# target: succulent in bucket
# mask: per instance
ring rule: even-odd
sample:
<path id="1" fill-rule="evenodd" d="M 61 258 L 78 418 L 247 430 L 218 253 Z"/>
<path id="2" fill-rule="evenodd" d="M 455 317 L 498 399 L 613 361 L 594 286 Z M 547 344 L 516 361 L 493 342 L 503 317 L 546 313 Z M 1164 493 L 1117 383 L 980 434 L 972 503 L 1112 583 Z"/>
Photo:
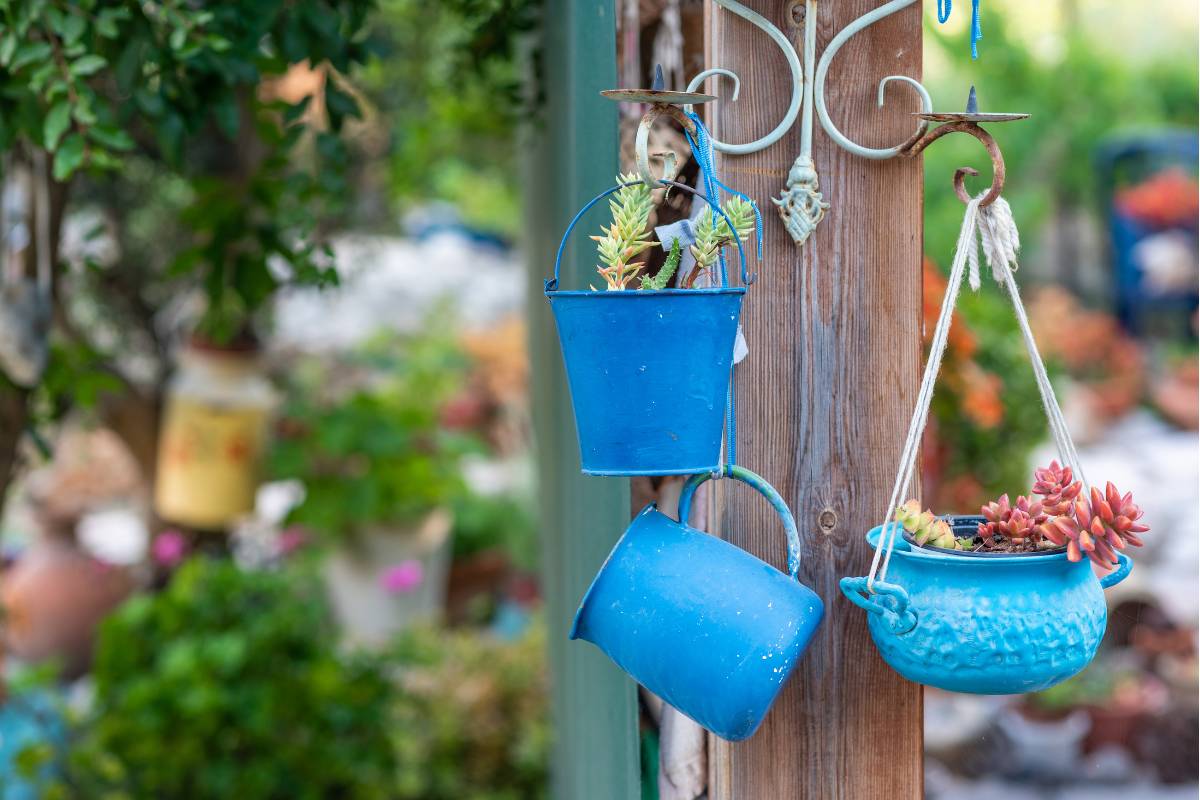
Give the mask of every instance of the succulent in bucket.
<path id="1" fill-rule="evenodd" d="M 609 291 L 626 289 L 629 283 L 644 266 L 643 262 L 634 262 L 634 258 L 657 243 L 645 238 L 654 204 L 650 187 L 640 181 L 635 173 L 617 176 L 617 182 L 622 185 L 608 204 L 613 218 L 609 226 L 600 228 L 603 235 L 590 237 L 595 241 L 602 266 L 596 268 L 604 279 Z"/>
<path id="2" fill-rule="evenodd" d="M 658 272 L 652 278 L 644 276 L 641 279 L 641 290 L 652 290 L 665 289 L 678 267 L 682 257 L 682 246 L 679 239 L 675 238 L 672 243 L 671 248 L 663 265 Z"/>
<path id="3" fill-rule="evenodd" d="M 706 207 L 701 213 L 694 227 L 695 242 L 690 246 L 690 251 L 695 259 L 695 265 L 681 285 L 685 288 L 691 288 L 699 276 L 715 264 L 723 247 L 733 244 L 735 240 L 746 241 L 755 228 L 755 216 L 753 203 L 743 198 L 734 196 L 723 208 L 725 216 L 715 215 L 711 207 Z M 734 227 L 731 232 L 730 221 Z"/>

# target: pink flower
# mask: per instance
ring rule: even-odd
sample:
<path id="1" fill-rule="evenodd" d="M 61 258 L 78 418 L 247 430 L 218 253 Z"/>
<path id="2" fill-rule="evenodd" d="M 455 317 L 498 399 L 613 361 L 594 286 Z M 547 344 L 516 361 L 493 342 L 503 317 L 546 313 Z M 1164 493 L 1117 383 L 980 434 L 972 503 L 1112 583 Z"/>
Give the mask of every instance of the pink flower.
<path id="1" fill-rule="evenodd" d="M 308 535 L 304 528 L 297 526 L 292 526 L 280 532 L 278 539 L 278 544 L 279 554 L 285 557 L 290 555 L 308 543 Z"/>
<path id="2" fill-rule="evenodd" d="M 176 530 L 167 530 L 156 536 L 152 544 L 151 551 L 153 559 L 159 566 L 171 568 L 182 562 L 187 555 L 188 547 L 187 541 L 183 534 Z"/>
<path id="3" fill-rule="evenodd" d="M 424 579 L 424 570 L 422 565 L 418 560 L 410 559 L 389 567 L 385 569 L 380 578 L 380 583 L 386 592 L 393 595 L 408 593 L 420 586 Z"/>

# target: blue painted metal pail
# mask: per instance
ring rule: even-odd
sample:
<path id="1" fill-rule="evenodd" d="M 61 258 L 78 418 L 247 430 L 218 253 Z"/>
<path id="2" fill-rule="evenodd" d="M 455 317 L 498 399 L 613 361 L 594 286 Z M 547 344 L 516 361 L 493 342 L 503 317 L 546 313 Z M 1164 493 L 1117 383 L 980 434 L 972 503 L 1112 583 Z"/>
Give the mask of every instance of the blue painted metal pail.
<path id="1" fill-rule="evenodd" d="M 556 322 L 573 403 L 583 472 L 596 475 L 648 475 L 693 474 L 716 469 L 720 461 L 721 441 L 736 331 L 745 288 L 640 291 L 547 291 Z"/>
<path id="2" fill-rule="evenodd" d="M 667 517 L 650 504 L 636 517 L 610 555 L 581 602 L 569 637 L 591 641 L 642 685 L 716 735 L 735 742 L 753 735 L 801 656 L 824 614 L 820 597 L 798 581 L 799 539 L 794 520 L 780 496 L 763 479 L 740 467 L 727 467 L 724 474 L 751 484 L 768 498 L 783 518 L 787 537 L 790 576 L 731 544 Z M 710 475 L 697 475 L 687 482 L 680 500 L 680 518 L 686 520 L 695 488 Z"/>
<path id="3" fill-rule="evenodd" d="M 839 585 L 851 601 L 868 611 L 868 627 L 879 652 L 890 666 L 908 680 L 952 691 L 976 694 L 1014 694 L 1044 690 L 1078 673 L 1093 659 L 1106 628 L 1107 610 L 1103 590 L 1123 580 L 1132 569 L 1132 560 L 1120 553 L 1118 569 L 1098 580 L 1088 561 L 1070 562 L 1065 553 L 985 558 L 974 558 L 915 548 L 897 536 L 886 582 L 876 580 L 873 593 L 868 593 L 867 578 L 844 578 Z M 867 534 L 868 541 L 877 546 L 884 527 L 879 525 Z"/>
<path id="4" fill-rule="evenodd" d="M 720 270 L 722 288 L 603 291 L 558 291 L 563 252 L 573 229 L 588 210 L 623 186 L 618 184 L 589 201 L 567 227 L 556 254 L 553 279 L 546 281 L 545 292 L 555 317 L 574 409 L 583 473 L 614 476 L 694 474 L 718 469 L 734 346 L 745 287 L 729 287 L 723 264 Z M 732 225 L 720 207 L 688 185 L 668 181 L 664 183 L 699 196 Z M 737 240 L 743 284 L 750 283 L 741 241 Z"/>

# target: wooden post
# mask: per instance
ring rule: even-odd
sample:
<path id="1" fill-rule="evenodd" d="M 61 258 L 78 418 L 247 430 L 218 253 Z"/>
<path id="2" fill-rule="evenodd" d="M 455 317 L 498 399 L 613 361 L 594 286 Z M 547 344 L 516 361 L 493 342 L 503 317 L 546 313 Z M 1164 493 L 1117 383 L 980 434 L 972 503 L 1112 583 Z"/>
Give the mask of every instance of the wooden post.
<path id="1" fill-rule="evenodd" d="M 882 519 L 918 387 L 921 365 L 922 176 L 919 159 L 868 161 L 840 151 L 816 126 L 813 154 L 830 211 L 806 245 L 798 248 L 787 236 L 770 198 L 780 192 L 799 147 L 799 124 L 779 143 L 754 155 L 719 158 L 718 168 L 726 182 L 756 199 L 766 219 L 765 256 L 745 304 L 744 322 L 751 355 L 736 369 L 741 462 L 778 487 L 795 513 L 804 545 L 801 579 L 826 601 L 826 618 L 810 649 L 756 736 L 741 745 L 713 740 L 710 795 L 715 800 L 915 800 L 922 796 L 922 698 L 920 686 L 902 680 L 881 661 L 869 637 L 864 613 L 844 599 L 837 586 L 840 576 L 865 574 L 871 557 L 863 534 Z M 878 79 L 890 74 L 921 76 L 921 8 L 918 3 L 860 33 L 843 48 L 829 70 L 826 98 L 834 123 L 851 138 L 871 147 L 901 143 L 913 131 L 917 100 L 899 87 L 890 87 L 885 109 L 875 107 Z M 733 69 L 743 80 L 739 101 L 714 103 L 716 135 L 727 142 L 747 142 L 771 130 L 786 110 L 791 89 L 784 59 L 764 34 L 733 14 L 714 8 L 709 13 L 708 64 Z M 722 486 L 717 519 L 724 537 L 782 568 L 784 560 L 783 534 L 772 510 L 756 495 L 739 487 Z M 819 4 L 818 55 L 840 28 L 879 5 L 878 0 L 827 0 Z M 748 5 L 772 21 L 797 44 L 802 42 L 804 2 L 749 0 Z"/>
<path id="2" fill-rule="evenodd" d="M 629 480 L 582 476 L 572 412 L 555 328 L 541 284 L 553 271 L 553 256 L 569 219 L 595 194 L 611 185 L 617 170 L 617 106 L 598 94 L 616 84 L 614 0 L 576 0 L 546 4 L 541 52 L 546 103 L 538 118 L 525 133 L 527 234 L 530 285 L 529 298 L 530 353 L 533 364 L 533 413 L 537 449 L 543 556 L 543 580 L 552 682 L 555 737 L 553 796 L 565 800 L 608 800 L 637 797 L 639 765 L 636 686 L 593 645 L 567 640 L 571 619 L 585 590 L 629 521 Z M 564 258 L 562 278 L 564 288 L 584 288 L 594 277 L 594 247 L 581 230 Z"/>

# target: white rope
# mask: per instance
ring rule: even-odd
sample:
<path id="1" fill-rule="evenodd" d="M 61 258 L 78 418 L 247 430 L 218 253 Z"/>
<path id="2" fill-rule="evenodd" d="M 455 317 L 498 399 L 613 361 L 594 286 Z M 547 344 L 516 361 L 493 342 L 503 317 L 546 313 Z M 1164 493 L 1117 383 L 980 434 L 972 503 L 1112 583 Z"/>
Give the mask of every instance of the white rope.
<path id="1" fill-rule="evenodd" d="M 887 525 L 893 511 L 909 493 L 916 471 L 919 451 L 940 367 L 946 348 L 954 311 L 964 275 L 968 273 L 972 290 L 980 289 L 979 254 L 980 248 L 996 282 L 1006 286 L 1030 358 L 1042 403 L 1060 458 L 1084 481 L 1077 453 L 1033 336 L 1013 274 L 1017 268 L 1019 235 L 1008 203 L 999 197 L 992 205 L 980 208 L 981 195 L 968 203 L 955 249 L 946 291 L 939 314 L 915 407 L 900 459 L 900 463 L 884 518 L 885 528 L 876 546 L 868 578 L 868 589 L 872 588 L 875 580 L 886 578 L 898 525 Z"/>

